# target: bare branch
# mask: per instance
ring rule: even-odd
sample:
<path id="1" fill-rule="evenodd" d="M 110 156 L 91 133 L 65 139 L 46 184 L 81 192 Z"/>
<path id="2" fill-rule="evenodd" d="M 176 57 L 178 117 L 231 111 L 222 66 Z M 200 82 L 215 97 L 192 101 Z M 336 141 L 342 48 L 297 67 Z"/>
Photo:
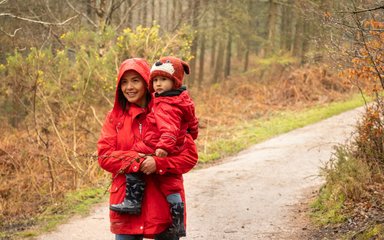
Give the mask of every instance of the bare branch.
<path id="1" fill-rule="evenodd" d="M 96 111 L 93 106 L 90 106 L 91 109 L 93 113 L 94 117 L 100 126 L 103 126 L 102 120 L 101 122 L 100 120 L 97 116 Z"/>
<path id="2" fill-rule="evenodd" d="M 74 11 L 78 14 L 81 15 L 89 22 L 97 29 L 98 27 L 99 26 L 86 15 L 83 13 L 79 11 L 67 0 L 66 1 L 67 3 L 72 9 Z"/>
<path id="3" fill-rule="evenodd" d="M 59 21 L 58 17 L 57 19 L 57 14 L 54 14 L 51 9 L 49 5 L 49 0 L 46 0 L 46 7 L 51 17 L 53 18 L 57 21 Z"/>
<path id="4" fill-rule="evenodd" d="M 0 5 L 5 3 L 9 0 L 4 0 L 0 2 Z"/>
<path id="5" fill-rule="evenodd" d="M 18 31 L 22 29 L 23 28 L 19 28 L 15 30 L 13 34 L 8 33 L 4 31 L 0 28 L 0 32 L 1 32 L 8 36 L 12 38 L 15 37 L 15 36 L 17 32 Z"/>
<path id="6" fill-rule="evenodd" d="M 366 9 L 359 10 L 349 11 L 343 11 L 337 13 L 348 14 L 355 14 L 369 12 L 375 11 L 380 9 L 384 9 L 384 6 L 377 6 L 379 7 L 375 7 Z"/>
<path id="7" fill-rule="evenodd" d="M 17 19 L 34 23 L 45 25 L 50 25 L 61 26 L 66 24 L 70 21 L 77 17 L 78 15 L 71 17 L 64 21 L 60 23 L 56 23 L 41 21 L 27 18 L 14 15 L 10 13 L 0 13 L 0 17 L 5 16 L 5 17 L 9 17 Z"/>
<path id="8" fill-rule="evenodd" d="M 370 12 L 375 11 L 380 9 L 384 9 L 384 6 L 380 6 L 378 7 L 367 9 L 359 10 L 351 12 L 355 14 L 359 13 Z"/>
<path id="9" fill-rule="evenodd" d="M 112 20 L 112 18 L 113 12 L 119 8 L 125 0 L 120 0 L 120 1 L 116 3 L 115 4 L 113 0 L 112 0 L 108 10 L 107 16 L 105 20 L 105 26 L 109 25 Z"/>
<path id="10" fill-rule="evenodd" d="M 123 16 L 126 16 L 123 18 L 122 19 L 119 24 L 115 29 L 116 30 L 118 30 L 122 25 L 126 24 L 126 23 L 128 19 L 128 17 L 133 8 L 141 1 L 139 0 L 137 0 L 134 2 L 133 3 L 129 8 L 128 7 Z"/>

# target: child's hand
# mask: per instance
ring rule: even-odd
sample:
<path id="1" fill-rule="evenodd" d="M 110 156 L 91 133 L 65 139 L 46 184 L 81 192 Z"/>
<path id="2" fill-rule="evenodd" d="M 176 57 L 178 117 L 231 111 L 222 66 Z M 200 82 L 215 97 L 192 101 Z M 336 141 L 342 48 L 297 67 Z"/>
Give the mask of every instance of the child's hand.
<path id="1" fill-rule="evenodd" d="M 166 151 L 162 149 L 158 148 L 157 150 L 156 148 L 155 155 L 158 157 L 166 157 L 168 155 L 167 151 Z"/>

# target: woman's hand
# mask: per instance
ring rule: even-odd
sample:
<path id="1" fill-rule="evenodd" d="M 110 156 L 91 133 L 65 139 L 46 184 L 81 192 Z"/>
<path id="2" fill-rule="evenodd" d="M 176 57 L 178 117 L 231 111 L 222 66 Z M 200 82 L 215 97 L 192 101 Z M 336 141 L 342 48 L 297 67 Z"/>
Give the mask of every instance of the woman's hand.
<path id="1" fill-rule="evenodd" d="M 140 167 L 140 171 L 148 175 L 154 173 L 156 170 L 156 163 L 155 159 L 151 156 L 147 156 L 144 154 L 139 154 L 140 157 L 144 157 L 145 158 L 143 162 L 141 163 Z"/>

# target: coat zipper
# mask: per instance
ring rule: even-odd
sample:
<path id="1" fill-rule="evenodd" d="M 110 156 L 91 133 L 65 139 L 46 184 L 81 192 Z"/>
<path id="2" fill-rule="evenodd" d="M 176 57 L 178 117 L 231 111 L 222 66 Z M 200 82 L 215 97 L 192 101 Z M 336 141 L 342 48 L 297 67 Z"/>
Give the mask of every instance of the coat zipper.
<path id="1" fill-rule="evenodd" d="M 139 123 L 139 132 L 141 136 L 142 134 L 142 123 Z"/>
<path id="2" fill-rule="evenodd" d="M 121 125 L 120 121 L 116 126 L 116 132 L 118 133 Z"/>

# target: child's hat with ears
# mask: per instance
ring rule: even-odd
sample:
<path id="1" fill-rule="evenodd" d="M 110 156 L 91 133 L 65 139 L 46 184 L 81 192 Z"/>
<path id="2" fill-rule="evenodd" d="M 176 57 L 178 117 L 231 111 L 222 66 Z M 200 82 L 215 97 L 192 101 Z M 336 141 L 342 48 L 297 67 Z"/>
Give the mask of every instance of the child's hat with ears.
<path id="1" fill-rule="evenodd" d="M 174 81 L 174 89 L 176 89 L 181 88 L 184 77 L 184 72 L 189 75 L 190 69 L 189 65 L 185 62 L 178 58 L 169 56 L 170 57 L 164 57 L 160 59 L 156 62 L 153 65 L 150 71 L 149 91 L 154 92 L 153 85 L 153 78 L 157 77 L 158 76 L 163 76 L 168 78 Z"/>

